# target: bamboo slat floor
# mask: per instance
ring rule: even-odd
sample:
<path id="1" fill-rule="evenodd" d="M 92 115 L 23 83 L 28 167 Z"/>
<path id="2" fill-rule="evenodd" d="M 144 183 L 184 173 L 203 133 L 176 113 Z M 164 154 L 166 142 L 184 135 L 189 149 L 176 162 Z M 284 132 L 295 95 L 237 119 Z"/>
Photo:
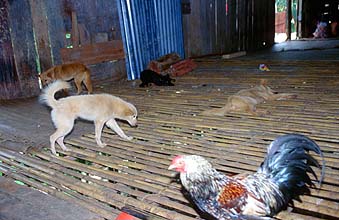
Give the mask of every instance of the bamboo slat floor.
<path id="1" fill-rule="evenodd" d="M 46 144 L 46 150 L 30 148 L 24 153 L 4 149 L 0 149 L 0 171 L 8 177 L 60 198 L 73 202 L 99 214 L 106 219 L 114 219 L 121 208 L 127 205 L 151 214 L 151 219 L 178 219 L 183 220 L 196 219 L 199 215 L 183 193 L 178 177 L 174 172 L 166 170 L 172 157 L 178 154 L 198 154 L 206 157 L 221 171 L 230 175 L 255 172 L 266 154 L 267 145 L 279 135 L 289 133 L 302 133 L 314 139 L 321 147 L 324 153 L 326 165 L 325 178 L 321 188 L 311 188 L 311 195 L 302 196 L 302 203 L 296 202 L 293 210 L 281 212 L 276 219 L 338 219 L 339 209 L 339 61 L 285 61 L 198 59 L 198 67 L 194 72 L 178 78 L 174 87 L 139 88 L 137 82 L 131 82 L 115 85 L 110 82 L 102 82 L 97 90 L 119 96 L 135 104 L 139 112 L 139 124 L 137 128 L 131 128 L 126 124 L 120 123 L 125 133 L 134 137 L 132 141 L 123 141 L 113 132 L 105 127 L 102 138 L 109 145 L 103 149 L 96 146 L 93 131 L 78 137 L 65 138 L 66 146 L 72 150 L 64 153 L 57 148 L 61 156 L 56 157 L 51 155 Z M 269 110 L 269 114 L 262 116 L 254 116 L 244 113 L 229 113 L 224 117 L 212 117 L 199 115 L 201 111 L 208 108 L 223 106 L 228 96 L 240 90 L 254 85 L 262 78 L 268 79 L 270 86 L 280 92 L 289 92 L 299 94 L 296 99 L 284 101 L 273 101 L 259 105 L 258 109 Z M 0 110 L 7 112 L 8 116 L 15 119 L 19 111 L 4 107 Z M 260 72 L 257 68 L 260 63 L 269 63 L 270 72 Z M 41 118 L 49 118 L 49 111 L 42 109 L 39 114 Z M 28 120 L 30 112 L 19 115 L 21 121 Z M 49 134 L 43 134 L 47 140 Z"/>

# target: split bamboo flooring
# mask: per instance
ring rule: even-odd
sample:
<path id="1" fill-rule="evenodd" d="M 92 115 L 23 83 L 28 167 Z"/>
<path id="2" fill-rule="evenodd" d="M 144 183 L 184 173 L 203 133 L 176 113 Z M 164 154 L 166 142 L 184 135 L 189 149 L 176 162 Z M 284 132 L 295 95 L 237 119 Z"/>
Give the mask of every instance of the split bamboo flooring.
<path id="1" fill-rule="evenodd" d="M 255 172 L 265 156 L 268 144 L 279 135 L 290 133 L 299 133 L 309 136 L 320 145 L 324 153 L 326 165 L 325 178 L 320 188 L 311 188 L 311 195 L 301 196 L 302 203 L 296 201 L 293 210 L 280 212 L 276 219 L 338 219 L 339 211 L 339 61 L 298 61 L 197 59 L 198 68 L 194 72 L 178 78 L 174 87 L 139 88 L 137 82 L 115 85 L 105 81 L 96 89 L 119 96 L 135 104 L 139 112 L 139 123 L 137 128 L 130 127 L 126 124 L 119 123 L 126 134 L 135 137 L 132 141 L 121 140 L 115 133 L 106 127 L 103 132 L 103 141 L 109 145 L 103 149 L 95 145 L 94 133 L 88 133 L 78 138 L 66 138 L 65 141 L 71 152 L 63 152 L 57 148 L 60 155 L 56 157 L 51 155 L 47 145 L 45 150 L 40 151 L 33 148 L 24 153 L 0 149 L 0 169 L 7 177 L 15 179 L 35 188 L 61 198 L 81 205 L 99 214 L 107 219 L 114 219 L 122 207 L 129 206 L 149 214 L 151 219 L 172 219 L 183 220 L 198 219 L 199 215 L 184 194 L 176 173 L 167 170 L 171 159 L 177 154 L 197 154 L 208 158 L 218 170 L 230 175 Z M 298 97 L 292 100 L 282 101 L 274 101 L 258 105 L 258 109 L 268 110 L 269 114 L 262 116 L 254 116 L 244 113 L 229 113 L 224 117 L 209 117 L 198 114 L 204 109 L 223 106 L 228 96 L 238 91 L 255 85 L 262 78 L 267 79 L 271 87 L 280 92 L 296 93 Z M 257 68 L 260 63 L 266 63 L 271 68 L 271 72 L 260 72 Z M 41 113 L 43 117 L 49 117 L 49 111 Z"/>

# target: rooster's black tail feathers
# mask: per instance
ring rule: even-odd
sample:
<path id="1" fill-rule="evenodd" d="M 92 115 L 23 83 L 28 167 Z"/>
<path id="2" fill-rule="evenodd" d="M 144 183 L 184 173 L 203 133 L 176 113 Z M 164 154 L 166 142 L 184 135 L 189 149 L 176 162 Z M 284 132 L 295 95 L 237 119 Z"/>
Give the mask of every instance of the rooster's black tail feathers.
<path id="1" fill-rule="evenodd" d="M 308 173 L 312 173 L 314 177 L 318 180 L 317 176 L 311 166 L 316 166 L 320 168 L 320 166 L 316 159 L 311 156 L 308 152 L 313 151 L 321 156 L 322 159 L 321 174 L 319 181 L 320 185 L 324 176 L 324 170 L 325 166 L 323 158 L 323 154 L 318 145 L 311 139 L 305 136 L 297 134 L 287 134 L 279 137 L 270 144 L 268 148 L 268 153 L 258 172 L 263 173 L 274 182 L 278 185 L 280 190 L 284 196 L 286 201 L 290 201 L 292 199 L 300 200 L 299 195 L 310 192 L 307 186 L 314 185 L 312 182 Z"/>

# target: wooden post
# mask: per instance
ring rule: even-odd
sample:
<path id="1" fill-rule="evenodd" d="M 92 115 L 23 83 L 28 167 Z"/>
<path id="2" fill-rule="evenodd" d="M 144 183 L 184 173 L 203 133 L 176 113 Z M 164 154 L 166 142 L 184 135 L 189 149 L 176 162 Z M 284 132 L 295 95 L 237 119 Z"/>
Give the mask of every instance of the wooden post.
<path id="1" fill-rule="evenodd" d="M 79 34 L 78 27 L 77 16 L 75 11 L 72 11 L 71 17 L 72 23 L 72 28 L 71 32 L 72 44 L 73 48 L 79 47 Z"/>
<path id="2" fill-rule="evenodd" d="M 291 26 L 292 12 L 291 8 L 292 0 L 287 0 L 287 7 L 286 20 L 287 18 L 286 24 L 286 28 L 287 40 L 291 40 Z"/>
<path id="3" fill-rule="evenodd" d="M 302 29 L 302 23 L 304 19 L 303 18 L 302 10 L 303 6 L 303 0 L 298 0 L 297 17 L 297 36 L 298 38 L 302 38 L 303 34 Z"/>
<path id="4" fill-rule="evenodd" d="M 30 0 L 29 2 L 32 15 L 33 29 L 35 37 L 35 41 L 37 45 L 40 65 L 40 70 L 38 71 L 42 72 L 48 69 L 53 65 L 51 53 L 51 49 L 49 40 L 48 27 L 46 16 L 46 12 L 45 5 L 44 1 Z"/>

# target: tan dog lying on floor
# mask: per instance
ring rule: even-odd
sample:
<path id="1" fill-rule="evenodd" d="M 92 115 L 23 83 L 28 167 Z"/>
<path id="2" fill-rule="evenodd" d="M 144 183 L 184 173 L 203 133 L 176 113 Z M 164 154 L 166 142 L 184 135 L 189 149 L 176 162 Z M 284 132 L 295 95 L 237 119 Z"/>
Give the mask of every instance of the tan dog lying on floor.
<path id="1" fill-rule="evenodd" d="M 118 134 L 122 138 L 131 141 L 132 137 L 126 135 L 118 125 L 115 119 L 125 120 L 132 126 L 137 126 L 137 110 L 134 105 L 110 94 L 101 94 L 87 95 L 71 96 L 57 100 L 54 98 L 54 94 L 59 90 L 66 89 L 70 87 L 69 83 L 58 80 L 53 83 L 43 90 L 43 93 L 40 97 L 40 101 L 46 104 L 52 108 L 51 117 L 57 131 L 50 136 L 51 151 L 56 156 L 55 143 L 56 141 L 64 151 L 68 150 L 63 142 L 64 138 L 72 129 L 74 125 L 74 120 L 79 117 L 86 120 L 94 121 L 95 127 L 95 138 L 97 143 L 100 147 L 104 147 L 106 144 L 101 141 L 101 135 L 104 125 L 106 125 Z"/>
<path id="2" fill-rule="evenodd" d="M 92 93 L 93 89 L 92 88 L 92 84 L 90 76 L 90 71 L 84 64 L 78 63 L 72 63 L 68 64 L 64 64 L 56 66 L 55 66 L 40 74 L 40 78 L 43 85 L 44 86 L 56 80 L 60 80 L 67 81 L 74 79 L 75 84 L 77 88 L 77 94 L 80 94 L 82 91 L 82 85 L 80 84 L 84 83 L 88 91 L 88 94 Z"/>
<path id="3" fill-rule="evenodd" d="M 256 109 L 256 105 L 265 102 L 265 101 L 278 100 L 292 99 L 297 97 L 297 95 L 289 93 L 279 93 L 275 91 L 268 86 L 266 80 L 261 80 L 260 84 L 254 87 L 249 89 L 245 89 L 241 90 L 234 95 L 229 96 L 228 100 L 225 106 L 221 108 L 217 108 L 203 111 L 202 113 L 203 115 L 212 116 L 210 115 L 222 116 L 231 111 L 238 112 L 247 112 L 257 116 L 258 112 Z M 265 111 L 261 113 L 266 113 Z"/>

